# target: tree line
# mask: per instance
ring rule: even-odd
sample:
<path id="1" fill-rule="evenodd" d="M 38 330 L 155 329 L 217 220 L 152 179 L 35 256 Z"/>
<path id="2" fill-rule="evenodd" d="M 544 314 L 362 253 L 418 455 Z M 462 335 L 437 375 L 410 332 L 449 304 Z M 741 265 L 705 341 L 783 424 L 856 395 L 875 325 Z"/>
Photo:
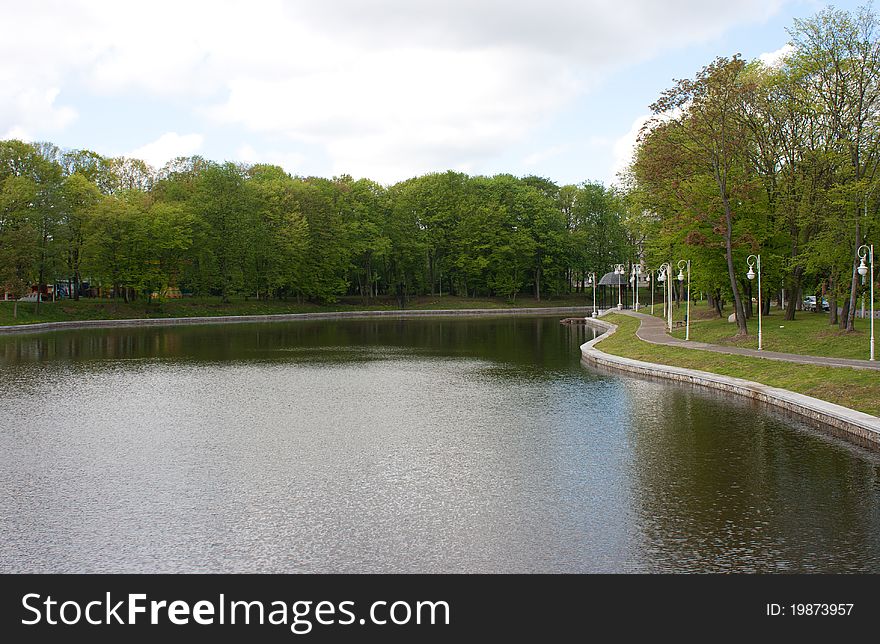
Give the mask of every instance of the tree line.
<path id="1" fill-rule="evenodd" d="M 650 263 L 682 258 L 692 259 L 695 288 L 709 293 L 720 314 L 720 301 L 732 301 L 741 335 L 756 291 L 746 277 L 746 256 L 761 253 L 765 287 L 761 306 L 769 313 L 771 292 L 785 292 L 787 319 L 792 319 L 802 294 L 824 295 L 830 302 L 830 323 L 852 331 L 858 296 L 868 289 L 858 274 L 858 247 L 877 237 L 880 196 L 877 168 L 880 161 L 880 47 L 877 18 L 869 6 L 852 13 L 828 8 L 805 20 L 796 20 L 789 31 L 791 50 L 778 64 L 769 66 L 737 56 L 717 58 L 691 78 L 678 81 L 651 106 L 654 117 L 642 131 L 629 175 L 630 227 Z"/>
<path id="2" fill-rule="evenodd" d="M 544 177 L 472 176 L 451 171 L 412 178 L 387 187 L 367 179 L 295 177 L 276 166 L 217 163 L 196 156 L 176 159 L 157 171 L 139 159 L 108 158 L 88 150 L 63 150 L 52 144 L 0 140 L 0 290 L 19 296 L 36 285 L 66 284 L 73 298 L 79 298 L 85 280 L 111 297 L 149 299 L 174 287 L 186 293 L 221 297 L 288 298 L 328 303 L 343 295 L 359 295 L 367 302 L 379 296 L 396 296 L 402 305 L 413 295 L 444 294 L 514 298 L 524 292 L 539 298 L 582 290 L 585 273 L 608 270 L 628 249 L 623 196 L 596 183 L 559 186 Z"/>

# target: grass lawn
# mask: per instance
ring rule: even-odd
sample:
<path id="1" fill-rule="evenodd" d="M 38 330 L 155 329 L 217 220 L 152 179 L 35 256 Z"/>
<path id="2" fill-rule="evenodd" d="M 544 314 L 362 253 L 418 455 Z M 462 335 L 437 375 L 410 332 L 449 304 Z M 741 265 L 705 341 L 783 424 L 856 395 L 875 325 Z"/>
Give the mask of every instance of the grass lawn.
<path id="1" fill-rule="evenodd" d="M 828 313 L 796 312 L 795 320 L 785 321 L 783 311 L 774 308 L 769 316 L 763 318 L 763 346 L 764 350 L 799 354 L 846 358 L 869 359 L 869 319 L 855 319 L 855 332 L 841 332 L 836 325 L 828 325 Z M 745 338 L 735 338 L 736 324 L 727 322 L 726 316 L 719 319 L 707 305 L 692 305 L 691 313 L 690 340 L 721 345 L 757 348 L 757 315 L 747 321 L 749 336 Z M 685 337 L 685 328 L 676 328 L 671 335 L 682 339 Z M 684 312 L 683 308 L 675 311 L 675 319 L 683 319 Z M 875 334 L 880 331 L 880 322 L 875 320 Z"/>
<path id="2" fill-rule="evenodd" d="M 870 320 L 856 318 L 855 331 L 848 333 L 828 324 L 828 314 L 797 311 L 794 320 L 786 320 L 783 310 L 773 307 L 769 315 L 763 316 L 764 350 L 836 358 L 855 358 L 867 361 L 869 353 Z M 734 311 L 728 306 L 724 311 L 725 315 L 722 319 L 704 302 L 692 302 L 691 307 L 691 340 L 713 344 L 751 349 L 758 349 L 758 315 L 746 322 L 750 334 L 744 338 L 736 338 L 736 324 L 727 321 L 727 316 Z M 674 307 L 672 316 L 675 321 L 684 320 L 685 307 Z M 672 333 L 673 337 L 684 339 L 685 332 L 684 327 L 676 327 Z M 663 318 L 663 304 L 654 307 L 654 317 Z M 880 331 L 880 320 L 874 320 L 875 337 Z M 650 314 L 650 308 L 642 308 L 639 312 Z"/>
<path id="3" fill-rule="evenodd" d="M 598 348 L 608 353 L 634 359 L 710 372 L 740 378 L 790 390 L 878 416 L 880 412 L 880 373 L 869 370 L 794 364 L 756 358 L 718 354 L 712 354 L 712 360 L 707 360 L 705 351 L 650 344 L 639 340 L 635 335 L 639 320 L 618 314 L 608 314 L 602 318 L 619 326 L 618 331 L 609 338 L 599 343 Z"/>
<path id="4" fill-rule="evenodd" d="M 295 300 L 284 301 L 274 300 L 264 301 L 237 299 L 225 304 L 217 297 L 191 297 L 149 304 L 144 299 L 126 304 L 123 300 L 95 299 L 68 300 L 41 303 L 39 315 L 34 312 L 35 303 L 18 302 L 18 318 L 13 319 L 13 302 L 0 301 L 0 326 L 47 322 L 81 320 L 219 316 L 228 315 L 259 315 L 369 310 L 397 310 L 399 306 L 395 298 L 381 298 L 368 305 L 357 297 L 343 298 L 335 304 L 323 305 L 306 302 L 298 305 Z M 557 297 L 538 301 L 531 297 L 518 298 L 512 302 L 504 298 L 467 298 L 451 296 L 424 296 L 410 299 L 407 304 L 406 309 L 420 310 L 487 308 L 485 309 L 584 306 L 591 305 L 585 296 Z"/>

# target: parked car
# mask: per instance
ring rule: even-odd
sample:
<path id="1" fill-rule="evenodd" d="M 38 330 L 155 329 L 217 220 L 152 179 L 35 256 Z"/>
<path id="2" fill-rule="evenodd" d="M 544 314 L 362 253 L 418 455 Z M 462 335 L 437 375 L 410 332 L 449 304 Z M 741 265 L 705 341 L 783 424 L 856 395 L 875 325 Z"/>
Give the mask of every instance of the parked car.
<path id="1" fill-rule="evenodd" d="M 803 310 L 812 311 L 816 311 L 817 305 L 817 300 L 816 296 L 808 296 L 804 298 L 802 305 Z M 824 311 L 830 311 L 830 306 L 826 298 L 822 298 L 821 306 Z"/>

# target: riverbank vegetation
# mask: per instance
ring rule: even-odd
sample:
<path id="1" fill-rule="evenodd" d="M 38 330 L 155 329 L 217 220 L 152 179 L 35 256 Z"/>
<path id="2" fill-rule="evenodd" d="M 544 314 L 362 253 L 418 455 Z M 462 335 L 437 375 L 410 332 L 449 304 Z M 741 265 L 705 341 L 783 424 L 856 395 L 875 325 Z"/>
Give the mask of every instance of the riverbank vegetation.
<path id="1" fill-rule="evenodd" d="M 56 285 L 72 299 L 99 293 L 123 300 L 165 298 L 167 294 L 217 297 L 225 303 L 239 297 L 324 304 L 355 294 L 364 304 L 392 296 L 400 309 L 414 296 L 451 294 L 469 297 L 500 297 L 513 302 L 524 293 L 537 300 L 583 291 L 584 273 L 610 267 L 628 248 L 620 195 L 595 183 L 561 186 L 541 177 L 473 176 L 452 172 L 424 175 L 387 187 L 366 179 L 291 176 L 278 166 L 215 163 L 199 157 L 178 158 L 157 171 L 138 159 L 106 158 L 87 150 L 62 150 L 49 143 L 31 144 L 13 140 L 0 142 L 0 291 L 18 297 L 35 286 Z"/>
<path id="2" fill-rule="evenodd" d="M 828 323 L 853 331 L 857 301 L 868 286 L 857 273 L 857 247 L 876 241 L 880 223 L 880 174 L 880 23 L 869 5 L 855 13 L 828 8 L 806 20 L 796 20 L 789 31 L 790 47 L 780 51 L 777 61 L 747 61 L 738 56 L 716 58 L 692 78 L 678 81 L 651 106 L 654 116 L 642 130 L 629 177 L 632 234 L 639 240 L 637 253 L 653 268 L 668 260 L 691 259 L 693 289 L 707 293 L 719 316 L 727 316 L 719 304 L 730 303 L 741 335 L 747 332 L 746 320 L 758 295 L 755 282 L 747 279 L 747 255 L 762 255 L 762 305 L 767 312 L 772 298 L 785 290 L 786 320 L 792 320 L 804 296 L 829 299 Z"/>
<path id="3" fill-rule="evenodd" d="M 597 348 L 611 354 L 643 361 L 709 372 L 748 380 L 800 393 L 880 417 L 880 380 L 876 371 L 838 367 L 806 365 L 776 361 L 766 359 L 712 353 L 709 360 L 705 351 L 652 344 L 639 340 L 636 334 L 639 324 L 637 319 L 618 314 L 607 314 L 603 319 L 619 326 L 617 332 L 598 343 Z"/>

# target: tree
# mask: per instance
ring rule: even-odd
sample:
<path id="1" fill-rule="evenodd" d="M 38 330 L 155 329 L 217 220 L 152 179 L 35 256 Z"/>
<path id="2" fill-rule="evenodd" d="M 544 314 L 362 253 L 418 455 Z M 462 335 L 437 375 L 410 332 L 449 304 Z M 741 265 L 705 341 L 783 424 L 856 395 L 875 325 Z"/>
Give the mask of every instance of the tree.
<path id="1" fill-rule="evenodd" d="M 74 299 L 78 300 L 82 279 L 81 264 L 88 222 L 101 198 L 98 187 L 78 172 L 65 177 L 61 189 L 61 214 L 59 230 L 59 242 L 62 246 L 62 253 L 67 270 Z"/>
<path id="2" fill-rule="evenodd" d="M 665 193 L 665 198 L 679 210 L 683 218 L 695 222 L 706 221 L 711 223 L 712 236 L 722 240 L 739 335 L 747 335 L 746 318 L 734 258 L 734 247 L 740 240 L 734 239 L 734 226 L 740 205 L 751 196 L 754 186 L 746 161 L 749 137 L 738 109 L 741 100 L 742 78 L 745 63 L 737 55 L 730 59 L 721 57 L 703 69 L 692 79 L 680 80 L 651 106 L 655 118 L 643 132 L 635 166 L 636 179 L 651 190 Z"/>
<path id="3" fill-rule="evenodd" d="M 300 298 L 306 289 L 306 261 L 309 239 L 308 223 L 300 210 L 300 205 L 296 199 L 295 180 L 277 166 L 256 165 L 247 171 L 256 192 L 257 213 L 255 229 L 252 233 L 251 242 L 255 245 L 254 262 L 255 287 L 258 294 L 282 296 L 291 293 Z"/>
<path id="4" fill-rule="evenodd" d="M 847 314 L 842 322 L 848 331 L 853 331 L 858 284 L 856 247 L 863 243 L 863 217 L 880 158 L 880 130 L 877 123 L 880 118 L 880 43 L 877 38 L 878 20 L 869 5 L 858 10 L 855 15 L 828 7 L 808 20 L 797 20 L 790 32 L 795 50 L 796 64 L 804 70 L 802 78 L 824 120 L 828 141 L 843 160 L 836 174 L 839 198 L 849 206 L 835 222 L 855 233 L 850 244 L 851 270 L 849 296 L 845 307 Z"/>
<path id="5" fill-rule="evenodd" d="M 192 210 L 207 226 L 206 246 L 201 249 L 203 270 L 208 271 L 208 280 L 217 290 L 223 302 L 228 302 L 231 295 L 244 292 L 249 276 L 245 274 L 249 264 L 249 254 L 255 250 L 249 242 L 250 233 L 253 229 L 254 201 L 254 192 L 246 182 L 241 170 L 232 163 L 226 163 L 222 165 L 210 164 L 195 177 L 191 206 Z"/>
<path id="6" fill-rule="evenodd" d="M 128 303 L 132 293 L 142 290 L 149 281 L 149 248 L 143 208 L 137 192 L 102 197 L 87 225 L 83 253 L 83 267 L 98 283 L 111 288 L 114 297 L 122 296 Z"/>

